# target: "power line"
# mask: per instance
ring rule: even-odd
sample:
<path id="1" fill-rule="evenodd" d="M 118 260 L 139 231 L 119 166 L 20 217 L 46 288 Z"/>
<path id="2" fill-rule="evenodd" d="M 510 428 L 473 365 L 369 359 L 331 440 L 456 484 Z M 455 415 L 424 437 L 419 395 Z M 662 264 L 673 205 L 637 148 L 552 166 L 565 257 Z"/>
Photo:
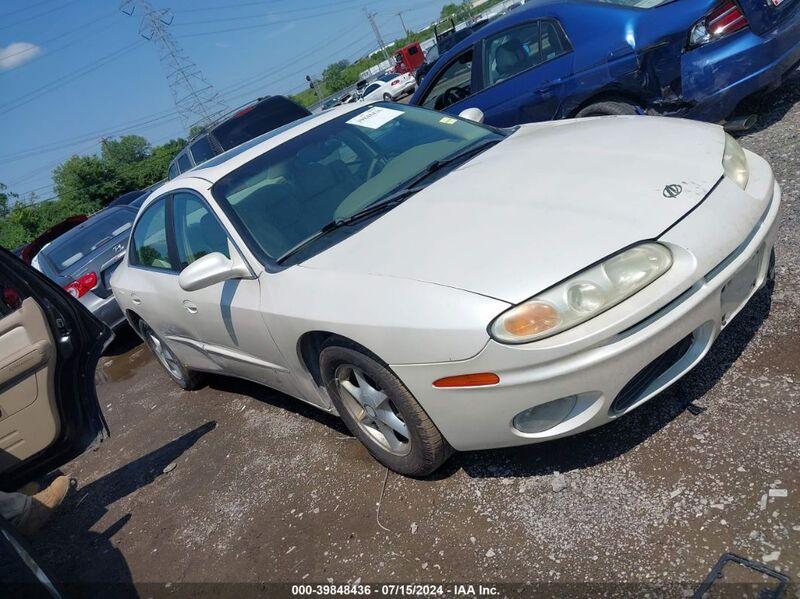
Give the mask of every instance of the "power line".
<path id="1" fill-rule="evenodd" d="M 35 99 L 62 87 L 75 80 L 86 75 L 111 62 L 123 56 L 135 47 L 142 44 L 138 41 L 117 50 L 74 71 L 18 97 L 0 106 L 0 114 L 6 114 L 22 106 Z"/>
<path id="2" fill-rule="evenodd" d="M 0 30 L 7 29 L 39 18 L 45 16 L 52 14 L 52 12 L 61 10 L 69 6 L 78 2 L 78 0 L 69 0 L 60 6 L 48 10 L 11 23 L 7 23 L 1 26 L 0 25 Z"/>
<path id="3" fill-rule="evenodd" d="M 363 0 L 342 0 L 338 2 L 328 2 L 324 7 L 316 6 L 310 6 L 263 13 L 233 16 L 229 17 L 191 21 L 184 21 L 176 22 L 174 26 L 188 26 L 202 24 L 216 23 L 257 19 L 280 15 L 293 14 L 319 10 L 321 8 L 327 9 L 332 7 L 350 5 L 349 8 L 363 4 Z M 312 15 L 300 17 L 303 18 L 311 18 L 317 15 Z M 328 11 L 322 14 L 330 14 Z M 267 24 L 274 24 L 273 21 Z"/>
<path id="4" fill-rule="evenodd" d="M 185 53 L 168 30 L 173 18 L 171 11 L 167 9 L 155 10 L 147 0 L 122 0 L 120 7 L 123 12 L 131 16 L 137 7 L 143 15 L 140 27 L 140 35 L 151 41 L 158 47 L 161 64 L 164 69 L 175 106 L 187 130 L 197 124 L 207 124 L 229 109 L 213 86 L 205 77 L 199 68 Z"/>
<path id="5" fill-rule="evenodd" d="M 375 21 L 375 17 L 378 13 L 370 12 L 368 9 L 364 8 L 364 12 L 372 28 L 376 38 L 379 48 L 383 53 L 386 60 L 389 60 L 389 56 L 386 50 L 386 46 L 384 42 L 377 24 Z"/>

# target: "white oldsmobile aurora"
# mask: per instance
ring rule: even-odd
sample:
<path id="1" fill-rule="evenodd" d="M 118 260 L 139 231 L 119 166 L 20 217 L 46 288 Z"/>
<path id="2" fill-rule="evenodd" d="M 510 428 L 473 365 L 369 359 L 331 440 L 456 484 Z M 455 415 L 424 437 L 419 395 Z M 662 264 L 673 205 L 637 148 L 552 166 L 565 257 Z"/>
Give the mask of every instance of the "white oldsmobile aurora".
<path id="1" fill-rule="evenodd" d="M 217 372 L 257 381 L 338 415 L 379 461 L 401 474 L 423 475 L 436 469 L 453 451 L 519 445 L 572 435 L 623 416 L 686 374 L 706 353 L 720 332 L 772 276 L 780 191 L 765 160 L 743 149 L 718 126 L 656 117 L 606 117 L 543 123 L 499 131 L 462 118 L 394 104 L 348 105 L 288 125 L 227 152 L 157 189 L 139 211 L 126 257 L 111 279 L 115 297 L 174 381 L 186 389 L 198 385 L 203 372 Z"/>

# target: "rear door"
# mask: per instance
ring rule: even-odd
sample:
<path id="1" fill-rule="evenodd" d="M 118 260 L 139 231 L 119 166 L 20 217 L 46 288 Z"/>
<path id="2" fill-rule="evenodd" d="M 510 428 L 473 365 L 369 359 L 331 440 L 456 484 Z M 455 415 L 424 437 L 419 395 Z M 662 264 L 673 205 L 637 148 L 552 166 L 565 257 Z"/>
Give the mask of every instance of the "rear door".
<path id="1" fill-rule="evenodd" d="M 13 490 L 25 482 L 62 465 L 77 456 L 93 443 L 107 435 L 107 428 L 97 398 L 94 383 L 94 371 L 101 352 L 113 335 L 110 331 L 54 283 L 25 265 L 10 253 L 0 248 L 0 490 Z"/>

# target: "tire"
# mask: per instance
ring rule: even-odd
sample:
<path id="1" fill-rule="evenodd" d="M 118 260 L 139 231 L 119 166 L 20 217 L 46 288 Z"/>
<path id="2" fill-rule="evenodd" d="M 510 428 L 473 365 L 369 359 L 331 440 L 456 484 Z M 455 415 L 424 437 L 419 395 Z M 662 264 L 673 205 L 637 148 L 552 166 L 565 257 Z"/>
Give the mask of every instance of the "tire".
<path id="1" fill-rule="evenodd" d="M 392 96 L 389 93 L 385 93 L 383 96 L 383 100 L 387 102 L 392 102 L 393 100 Z"/>
<path id="2" fill-rule="evenodd" d="M 185 390 L 193 390 L 198 388 L 204 384 L 204 376 L 200 373 L 190 370 L 184 366 L 172 352 L 167 345 L 159 335 L 143 321 L 140 321 L 140 328 L 141 334 L 147 345 L 159 363 L 170 378 L 180 387 Z"/>
<path id="3" fill-rule="evenodd" d="M 635 115 L 640 114 L 636 106 L 624 101 L 606 101 L 592 104 L 585 107 L 578 112 L 576 116 L 578 118 L 598 116 L 621 115 Z"/>
<path id="4" fill-rule="evenodd" d="M 417 401 L 399 379 L 386 366 L 357 346 L 335 338 L 324 345 L 319 356 L 320 370 L 328 392 L 339 414 L 349 429 L 365 446 L 377 461 L 399 474 L 415 477 L 427 476 L 441 466 L 454 451 Z M 367 398 L 362 405 L 347 388 L 354 389 L 360 394 L 364 388 L 377 407 L 373 407 Z M 379 422 L 381 415 L 396 428 L 404 428 L 406 434 L 399 433 L 383 421 Z"/>
<path id="5" fill-rule="evenodd" d="M 766 279 L 766 284 L 767 288 L 771 291 L 773 290 L 775 285 L 776 269 L 776 255 L 774 247 L 771 252 L 770 257 Z"/>

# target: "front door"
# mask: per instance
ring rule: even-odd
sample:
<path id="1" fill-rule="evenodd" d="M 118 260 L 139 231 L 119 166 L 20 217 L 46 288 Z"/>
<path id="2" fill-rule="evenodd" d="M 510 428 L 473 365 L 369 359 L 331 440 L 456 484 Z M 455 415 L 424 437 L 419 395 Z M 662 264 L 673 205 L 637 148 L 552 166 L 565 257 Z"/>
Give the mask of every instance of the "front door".
<path id="1" fill-rule="evenodd" d="M 222 372 L 252 380 L 289 393 L 296 393 L 293 379 L 286 367 L 285 361 L 269 333 L 260 312 L 260 284 L 258 278 L 245 278 L 225 281 L 192 292 L 179 289 L 178 297 L 184 311 L 183 321 L 193 337 L 202 347 L 207 356 L 217 364 Z M 174 243 L 179 272 L 205 255 L 215 252 L 221 253 L 229 258 L 239 252 L 204 199 L 192 192 L 181 191 L 174 194 L 172 207 Z"/>

